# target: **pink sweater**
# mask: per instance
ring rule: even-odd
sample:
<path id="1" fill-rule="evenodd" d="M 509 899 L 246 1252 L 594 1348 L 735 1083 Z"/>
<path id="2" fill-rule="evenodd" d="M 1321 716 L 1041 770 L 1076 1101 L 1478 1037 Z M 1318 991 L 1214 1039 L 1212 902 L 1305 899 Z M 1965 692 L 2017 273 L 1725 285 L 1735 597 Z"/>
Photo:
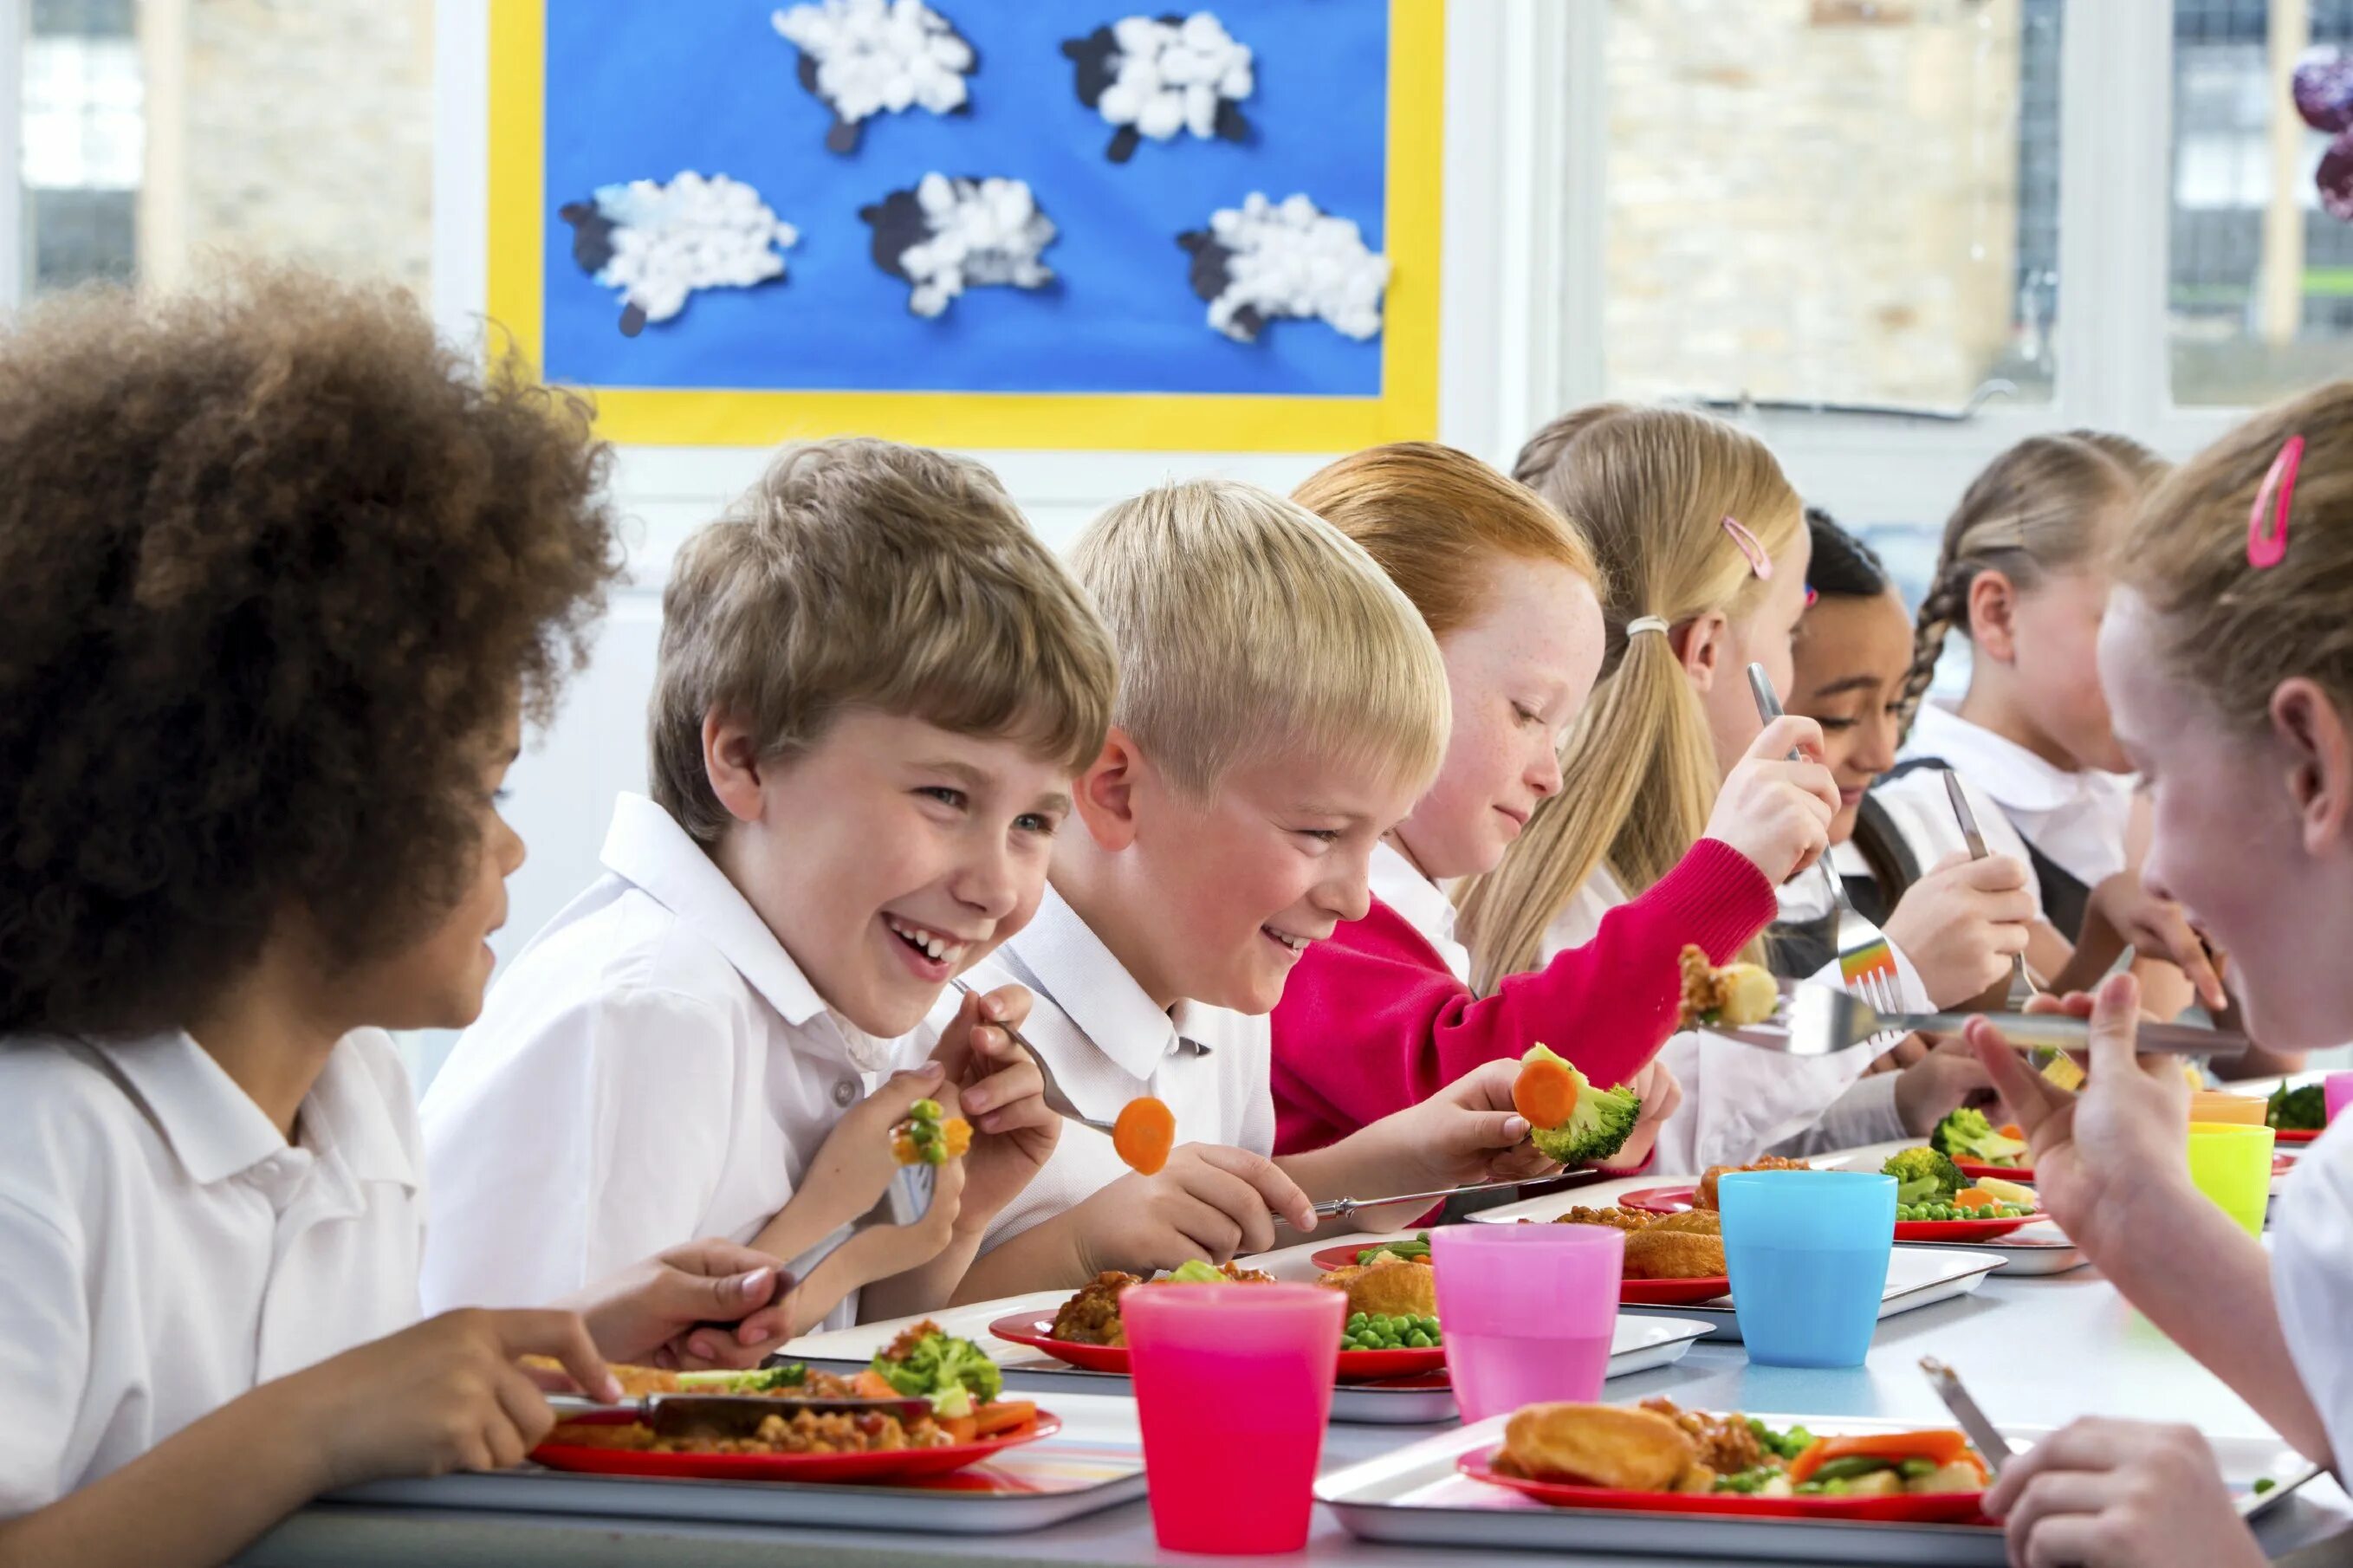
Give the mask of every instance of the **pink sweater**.
<path id="1" fill-rule="evenodd" d="M 1392 908 L 1376 900 L 1366 918 L 1312 945 L 1294 968 L 1271 1019 L 1278 1154 L 1319 1148 L 1428 1098 L 1484 1062 L 1517 1056 L 1542 1040 L 1605 1088 L 1623 1083 L 1649 1061 L 1674 1032 L 1681 1005 L 1680 952 L 1694 942 L 1722 964 L 1767 926 L 1778 912 L 1774 889 L 1751 862 L 1720 841 L 1703 838 L 1670 874 L 1641 897 L 1607 913 L 1592 942 L 1560 952 L 1544 969 L 1507 977 L 1494 994 L 1481 999 L 1461 984 L 1425 938 Z"/>

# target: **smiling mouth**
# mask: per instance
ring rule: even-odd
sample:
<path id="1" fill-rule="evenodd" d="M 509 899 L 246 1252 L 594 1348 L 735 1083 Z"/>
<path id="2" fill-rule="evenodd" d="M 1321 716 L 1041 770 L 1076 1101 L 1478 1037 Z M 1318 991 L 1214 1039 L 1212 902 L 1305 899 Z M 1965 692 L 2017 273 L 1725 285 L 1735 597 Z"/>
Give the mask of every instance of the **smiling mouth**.
<path id="1" fill-rule="evenodd" d="M 885 913 L 883 919 L 886 927 L 905 945 L 930 962 L 954 967 L 960 963 L 974 942 Z"/>
<path id="2" fill-rule="evenodd" d="M 1530 814 L 1498 805 L 1494 809 L 1514 825 L 1515 828 L 1524 827 L 1530 818 Z"/>
<path id="3" fill-rule="evenodd" d="M 1267 925 L 1261 925 L 1261 932 L 1295 955 L 1303 953 L 1313 939 L 1286 932 Z"/>

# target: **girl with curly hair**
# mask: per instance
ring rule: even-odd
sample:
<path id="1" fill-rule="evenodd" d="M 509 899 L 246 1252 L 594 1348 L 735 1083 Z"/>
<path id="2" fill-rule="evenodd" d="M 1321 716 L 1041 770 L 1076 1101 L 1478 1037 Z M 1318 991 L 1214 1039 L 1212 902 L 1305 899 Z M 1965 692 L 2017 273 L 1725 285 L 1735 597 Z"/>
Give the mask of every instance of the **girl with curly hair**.
<path id="1" fill-rule="evenodd" d="M 501 369 L 485 379 L 440 342 L 411 300 L 266 272 L 198 297 L 150 300 L 99 289 L 36 308 L 0 343 L 0 1095 L 12 1124 L 0 1147 L 0 1563 L 193 1564 L 220 1561 L 314 1494 L 375 1477 L 515 1464 L 553 1420 L 521 1356 L 553 1355 L 592 1393 L 618 1394 L 603 1357 L 659 1357 L 696 1321 L 744 1320 L 744 1338 L 775 1337 L 783 1279 L 765 1258 L 719 1242 L 681 1247 L 554 1310 L 456 1312 L 417 1323 L 422 1157 L 409 1084 L 385 1029 L 461 1026 L 478 1013 L 521 844 L 496 806 L 522 721 L 545 717 L 615 573 L 615 531 L 584 408 Z"/>

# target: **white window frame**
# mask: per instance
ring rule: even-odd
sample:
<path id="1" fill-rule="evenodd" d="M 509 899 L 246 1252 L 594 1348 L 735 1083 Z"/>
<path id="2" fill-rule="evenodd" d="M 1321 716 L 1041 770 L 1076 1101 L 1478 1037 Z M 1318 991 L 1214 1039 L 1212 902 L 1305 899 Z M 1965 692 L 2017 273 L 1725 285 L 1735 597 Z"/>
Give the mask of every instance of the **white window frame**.
<path id="1" fill-rule="evenodd" d="M 25 248 L 25 189 L 22 177 L 23 83 L 29 22 L 26 0 L 0 0 L 0 173 L 5 175 L 0 179 L 0 310 L 13 309 L 22 298 L 25 273 L 30 259 Z"/>

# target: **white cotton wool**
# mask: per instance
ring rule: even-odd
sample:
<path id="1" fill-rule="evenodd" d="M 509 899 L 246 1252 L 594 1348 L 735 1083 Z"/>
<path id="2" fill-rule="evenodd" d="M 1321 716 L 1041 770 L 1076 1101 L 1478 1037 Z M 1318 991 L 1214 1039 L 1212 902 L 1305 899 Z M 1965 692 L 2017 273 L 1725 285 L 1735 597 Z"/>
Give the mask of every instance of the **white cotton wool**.
<path id="1" fill-rule="evenodd" d="M 976 52 L 946 18 L 921 0 L 815 0 L 772 13 L 775 30 L 801 51 L 800 81 L 833 111 L 836 122 L 826 142 L 830 149 L 847 153 L 856 148 L 860 122 L 875 115 L 919 108 L 942 116 L 968 109 L 968 77 L 977 65 Z"/>
<path id="2" fill-rule="evenodd" d="M 1199 12 L 1184 18 L 1131 16 L 1063 45 L 1063 53 L 1076 62 L 1078 97 L 1115 130 L 1107 155 L 1114 163 L 1127 162 L 1143 138 L 1166 142 L 1187 132 L 1199 139 L 1245 140 L 1250 128 L 1237 106 L 1255 91 L 1253 50 L 1233 38 L 1214 13 Z"/>
<path id="3" fill-rule="evenodd" d="M 1178 243 L 1193 254 L 1192 281 L 1198 296 L 1208 301 L 1208 324 L 1236 342 L 1254 342 L 1267 322 L 1277 318 L 1319 318 L 1345 335 L 1363 342 L 1381 331 L 1383 295 L 1389 274 L 1388 259 L 1367 249 L 1356 223 L 1325 214 L 1303 193 L 1275 205 L 1261 193 L 1252 193 L 1240 207 L 1215 212 L 1208 229 L 1181 235 Z"/>
<path id="4" fill-rule="evenodd" d="M 913 190 L 892 191 L 882 203 L 861 209 L 860 216 L 875 228 L 873 252 L 879 266 L 910 284 L 909 310 L 921 317 L 938 317 L 965 289 L 993 285 L 1036 290 L 1051 281 L 1054 275 L 1040 258 L 1058 235 L 1056 225 L 1041 212 L 1028 184 L 1018 179 L 951 177 L 935 172 L 925 174 Z"/>
<path id="5" fill-rule="evenodd" d="M 686 170 L 667 184 L 645 179 L 597 187 L 590 203 L 565 205 L 560 215 L 575 227 L 574 257 L 599 283 L 618 289 L 625 305 L 621 330 L 632 336 L 648 322 L 664 321 L 678 315 L 694 291 L 712 288 L 750 287 L 785 275 L 786 265 L 781 251 L 797 243 L 797 229 L 778 218 L 753 186 L 721 174 L 708 177 Z"/>

